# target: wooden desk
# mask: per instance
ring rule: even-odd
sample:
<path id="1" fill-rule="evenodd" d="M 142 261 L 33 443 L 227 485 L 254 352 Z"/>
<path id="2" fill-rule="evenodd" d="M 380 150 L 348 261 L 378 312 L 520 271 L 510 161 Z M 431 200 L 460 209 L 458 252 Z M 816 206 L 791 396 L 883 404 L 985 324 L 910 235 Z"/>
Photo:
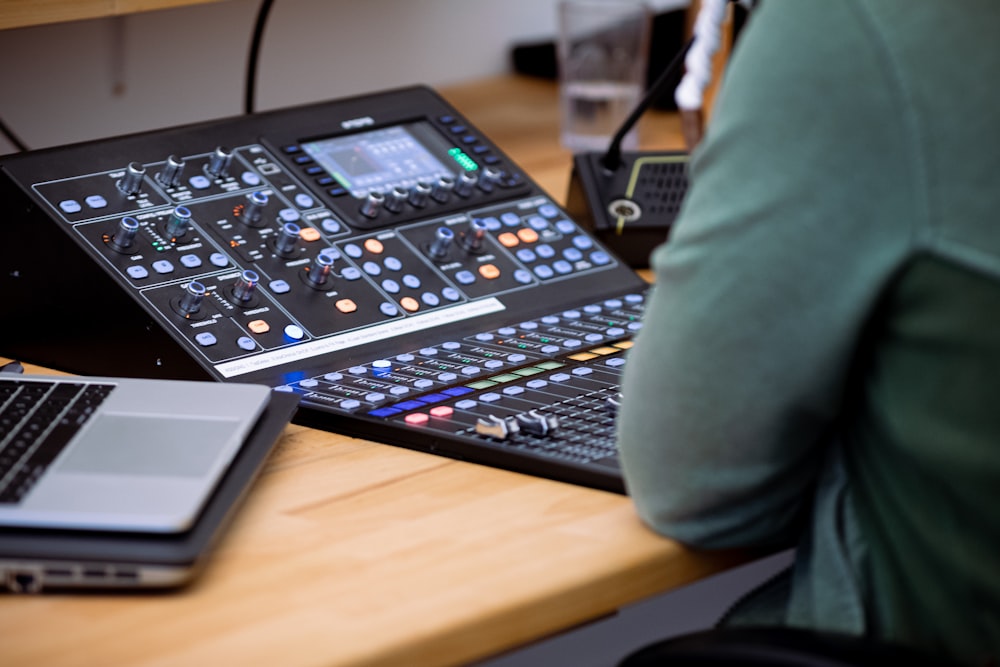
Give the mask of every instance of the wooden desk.
<path id="1" fill-rule="evenodd" d="M 640 524 L 627 497 L 530 477 L 290 425 L 234 525 L 195 585 L 172 594 L 0 596 L 0 664 L 5 666 L 182 665 L 457 665 L 501 652 L 608 614 L 621 606 L 700 578 L 736 562 L 734 555 L 697 555 L 649 532 Z M 444 91 L 464 113 L 561 199 L 569 169 L 569 155 L 556 146 L 553 85 L 505 77 Z M 669 141 L 676 123 L 665 117 L 659 129 Z"/>

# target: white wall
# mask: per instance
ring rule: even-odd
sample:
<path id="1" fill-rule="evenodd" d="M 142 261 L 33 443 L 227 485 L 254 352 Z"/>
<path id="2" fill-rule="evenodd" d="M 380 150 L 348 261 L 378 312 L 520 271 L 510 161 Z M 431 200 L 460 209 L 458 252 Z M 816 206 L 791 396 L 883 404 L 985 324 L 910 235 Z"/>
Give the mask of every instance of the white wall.
<path id="1" fill-rule="evenodd" d="M 246 55 L 260 0 L 228 0 L 218 3 L 104 19 L 0 31 L 0 117 L 32 149 L 222 117 L 242 113 Z M 551 38 L 555 31 L 557 0 L 275 0 L 264 38 L 259 65 L 257 108 L 263 110 L 416 83 L 439 86 L 507 71 L 511 43 Z M 658 0 L 657 5 L 682 6 L 685 0 Z M 0 155 L 14 148 L 0 136 Z"/>

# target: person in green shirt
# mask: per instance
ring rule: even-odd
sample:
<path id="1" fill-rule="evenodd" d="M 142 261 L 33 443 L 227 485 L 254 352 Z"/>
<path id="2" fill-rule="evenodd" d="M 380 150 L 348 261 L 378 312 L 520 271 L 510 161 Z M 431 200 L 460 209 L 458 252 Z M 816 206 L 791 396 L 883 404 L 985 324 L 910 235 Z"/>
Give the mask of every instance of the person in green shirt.
<path id="1" fill-rule="evenodd" d="M 795 564 L 781 602 L 749 613 L 782 624 L 872 636 L 983 665 L 1000 660 L 1000 84 L 1000 3 L 984 0 L 933 2 L 929 0 L 763 0 L 740 35 L 704 139 L 692 155 L 690 189 L 670 240 L 651 255 L 655 278 L 642 327 L 626 364 L 617 432 L 626 485 L 641 517 L 654 530 L 697 548 L 796 547 Z"/>

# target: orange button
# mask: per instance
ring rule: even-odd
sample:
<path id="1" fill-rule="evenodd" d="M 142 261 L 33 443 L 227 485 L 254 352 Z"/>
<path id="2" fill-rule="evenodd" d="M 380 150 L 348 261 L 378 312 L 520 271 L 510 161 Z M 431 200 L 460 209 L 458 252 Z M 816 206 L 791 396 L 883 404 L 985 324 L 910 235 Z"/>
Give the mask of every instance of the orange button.
<path id="1" fill-rule="evenodd" d="M 349 299 L 342 299 L 335 302 L 335 306 L 340 312 L 345 313 L 349 313 L 353 312 L 357 310 L 357 305 L 353 300 Z"/>
<path id="2" fill-rule="evenodd" d="M 299 233 L 300 238 L 304 241 L 309 242 L 318 241 L 321 237 L 319 231 L 314 228 L 310 227 L 302 227 Z"/>
<path id="3" fill-rule="evenodd" d="M 518 238 L 514 233 L 508 232 L 504 232 L 497 237 L 501 244 L 509 248 L 517 246 L 520 242 Z"/>
<path id="4" fill-rule="evenodd" d="M 368 238 L 364 243 L 365 249 L 374 254 L 380 254 L 384 251 L 384 247 L 382 243 L 378 240 L 373 238 Z"/>
<path id="5" fill-rule="evenodd" d="M 517 235 L 523 242 L 528 243 L 535 243 L 538 239 L 538 234 L 533 229 L 527 228 L 521 228 L 517 233 Z"/>
<path id="6" fill-rule="evenodd" d="M 266 333 L 270 330 L 270 326 L 266 321 L 262 320 L 255 320 L 248 323 L 248 327 L 253 333 L 262 334 Z"/>
<path id="7" fill-rule="evenodd" d="M 479 273 L 485 278 L 490 280 L 498 278 L 500 275 L 500 271 L 495 265 L 491 264 L 485 264 L 479 267 Z"/>
<path id="8" fill-rule="evenodd" d="M 418 301 L 412 297 L 405 297 L 400 300 L 401 306 L 406 310 L 410 312 L 414 312 L 418 310 L 420 306 Z"/>
<path id="9" fill-rule="evenodd" d="M 437 418 L 448 418 L 452 416 L 454 411 L 453 407 L 447 406 L 437 406 L 430 409 L 430 415 Z"/>

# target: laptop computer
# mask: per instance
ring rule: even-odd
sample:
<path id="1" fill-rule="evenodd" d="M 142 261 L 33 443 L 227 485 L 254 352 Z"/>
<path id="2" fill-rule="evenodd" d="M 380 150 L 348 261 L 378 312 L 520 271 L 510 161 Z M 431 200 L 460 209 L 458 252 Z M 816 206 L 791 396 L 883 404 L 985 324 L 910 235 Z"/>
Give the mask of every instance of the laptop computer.
<path id="1" fill-rule="evenodd" d="M 189 530 L 270 399 L 271 389 L 261 385 L 116 378 L 35 376 L 0 373 L 0 527 L 51 528 L 176 534 Z"/>
<path id="2" fill-rule="evenodd" d="M 300 397 L 291 393 L 267 391 L 268 395 L 257 419 L 209 494 L 190 527 L 183 531 L 159 531 L 108 529 L 48 526 L 0 526 L 0 584 L 13 592 L 35 593 L 45 590 L 132 590 L 174 588 L 188 583 L 199 573 L 251 486 L 277 440 L 297 409 Z M 114 383 L 128 392 L 133 381 L 87 377 L 83 382 Z M 205 384 L 224 391 L 214 395 L 216 400 L 228 393 L 230 385 Z M 79 383 L 81 378 L 68 378 Z"/>

